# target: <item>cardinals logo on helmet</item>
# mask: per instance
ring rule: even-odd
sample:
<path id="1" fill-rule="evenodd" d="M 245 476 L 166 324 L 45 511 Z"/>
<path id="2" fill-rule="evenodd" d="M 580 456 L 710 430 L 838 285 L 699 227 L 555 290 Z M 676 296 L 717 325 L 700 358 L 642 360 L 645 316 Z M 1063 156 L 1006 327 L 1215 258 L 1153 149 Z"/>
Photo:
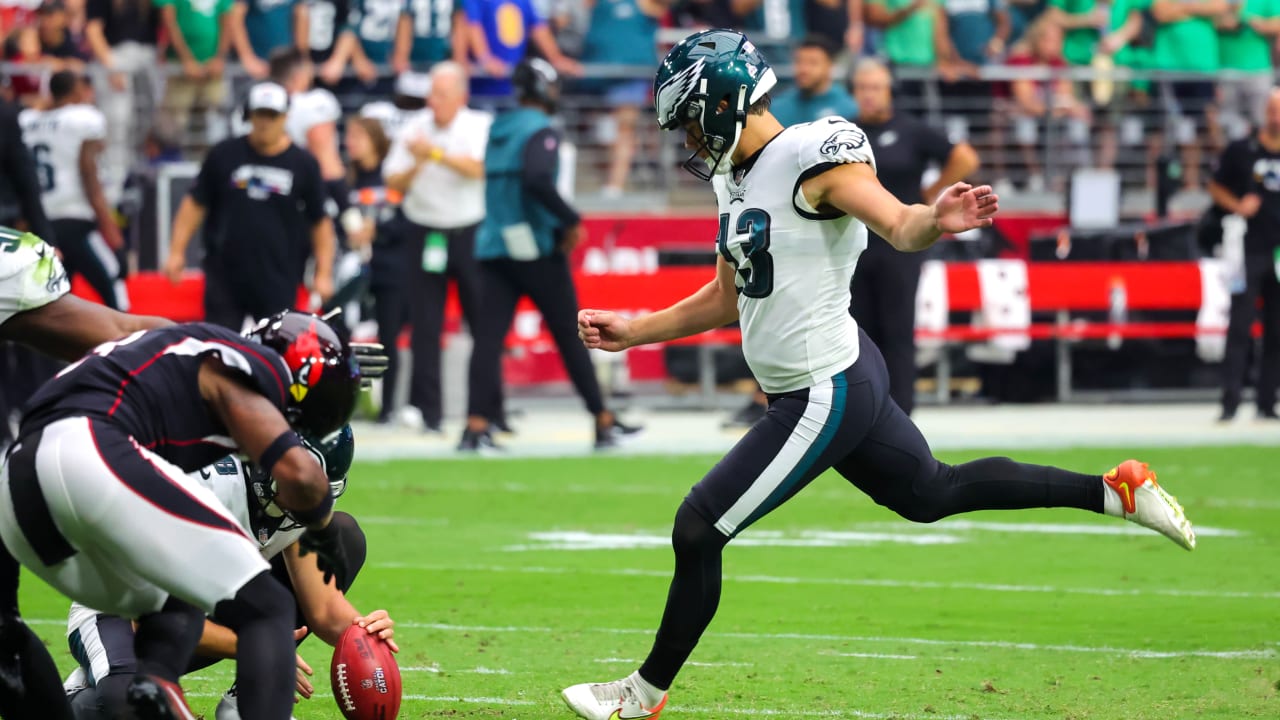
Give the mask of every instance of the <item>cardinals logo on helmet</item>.
<path id="1" fill-rule="evenodd" d="M 324 370 L 324 361 L 323 348 L 316 327 L 314 319 L 305 332 L 301 333 L 287 349 L 283 357 L 293 376 L 294 380 L 290 387 L 290 394 L 295 402 L 302 402 L 311 388 L 319 382 Z"/>

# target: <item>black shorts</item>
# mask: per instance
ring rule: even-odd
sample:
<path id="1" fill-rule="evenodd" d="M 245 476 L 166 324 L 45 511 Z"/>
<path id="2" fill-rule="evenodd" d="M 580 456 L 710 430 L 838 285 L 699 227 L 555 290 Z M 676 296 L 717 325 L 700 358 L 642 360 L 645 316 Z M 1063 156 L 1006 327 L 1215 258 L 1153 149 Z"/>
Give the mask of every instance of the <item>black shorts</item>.
<path id="1" fill-rule="evenodd" d="M 807 389 L 769 396 L 769 411 L 691 491 L 686 502 L 728 537 L 733 537 L 800 491 L 819 475 L 832 467 L 879 504 L 890 506 L 907 504 L 916 479 L 934 476 L 938 463 L 920 432 L 889 395 L 889 377 L 880 351 L 863 331 L 859 330 L 860 356 L 852 366 L 831 378 Z"/>
<path id="2" fill-rule="evenodd" d="M 1214 103 L 1216 96 L 1216 86 L 1213 81 L 1197 80 L 1190 81 L 1170 81 L 1162 85 L 1166 103 L 1171 109 L 1176 109 L 1180 114 L 1196 121 L 1198 127 L 1203 127 L 1205 113 Z"/>

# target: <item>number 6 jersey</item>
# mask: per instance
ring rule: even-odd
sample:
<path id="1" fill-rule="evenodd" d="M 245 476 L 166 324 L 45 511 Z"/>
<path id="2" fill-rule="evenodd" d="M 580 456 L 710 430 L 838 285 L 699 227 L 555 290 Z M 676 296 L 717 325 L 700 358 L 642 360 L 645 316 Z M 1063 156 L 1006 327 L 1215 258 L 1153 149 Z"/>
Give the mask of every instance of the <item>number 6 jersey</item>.
<path id="1" fill-rule="evenodd" d="M 835 116 L 787 128 L 733 172 L 712 178 L 720 212 L 717 251 L 734 267 L 744 354 L 753 373 L 766 393 L 782 393 L 813 386 L 852 365 L 859 356 L 858 329 L 849 313 L 850 283 L 859 256 L 866 246 L 866 226 L 856 219 L 838 212 L 821 212 L 809 206 L 800 188 L 805 180 L 844 163 L 866 163 L 875 168 L 874 157 L 866 136 L 856 125 Z"/>
<path id="2" fill-rule="evenodd" d="M 36 162 L 43 206 L 50 219 L 95 220 L 95 214 L 86 195 L 80 174 L 80 156 L 83 143 L 87 141 L 104 140 L 106 136 L 105 117 L 97 108 L 85 104 L 73 104 L 46 111 L 30 109 L 23 111 L 18 118 L 23 132 L 23 142 L 30 148 Z"/>

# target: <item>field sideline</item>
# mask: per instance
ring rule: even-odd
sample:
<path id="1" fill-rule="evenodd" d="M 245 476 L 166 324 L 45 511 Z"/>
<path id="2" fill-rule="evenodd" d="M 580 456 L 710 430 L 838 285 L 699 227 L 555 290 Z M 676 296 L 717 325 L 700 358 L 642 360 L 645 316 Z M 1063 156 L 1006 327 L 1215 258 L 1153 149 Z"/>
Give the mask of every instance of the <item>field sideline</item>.
<path id="1" fill-rule="evenodd" d="M 1201 546 L 1192 554 L 1131 524 L 1074 511 L 987 512 L 924 526 L 905 523 L 830 473 L 728 547 L 721 611 L 673 691 L 666 720 L 686 717 L 1088 719 L 1274 718 L 1280 711 L 1280 627 L 1275 610 L 1280 594 L 1280 525 L 1273 521 L 1280 504 L 1271 447 L 1238 447 L 1009 451 L 1019 459 L 1100 472 L 1131 455 L 1149 461 L 1198 526 Z M 358 463 L 340 507 L 360 518 L 370 538 L 370 560 L 351 593 L 358 608 L 386 607 L 398 621 L 406 699 L 401 718 L 571 718 L 557 694 L 568 683 L 619 678 L 644 658 L 665 597 L 671 564 L 669 522 L 685 492 L 717 458 L 699 455 L 524 459 L 496 461 L 408 460 Z M 25 575 L 22 606 L 65 670 L 71 666 L 63 635 L 66 601 Z M 340 718 L 327 689 L 328 648 L 312 638 L 301 649 L 316 670 L 319 696 L 296 707 L 298 720 Z M 234 669 L 227 662 L 185 680 L 194 708 L 209 718 Z M 961 461 L 987 453 L 942 450 L 947 461 Z"/>

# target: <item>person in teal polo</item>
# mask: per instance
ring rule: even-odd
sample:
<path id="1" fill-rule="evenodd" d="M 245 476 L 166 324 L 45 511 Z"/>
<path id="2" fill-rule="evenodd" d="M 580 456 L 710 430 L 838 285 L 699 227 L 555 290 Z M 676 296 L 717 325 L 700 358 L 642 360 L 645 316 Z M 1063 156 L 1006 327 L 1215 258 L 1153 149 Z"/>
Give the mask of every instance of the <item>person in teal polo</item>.
<path id="1" fill-rule="evenodd" d="M 486 213 L 476 235 L 475 257 L 479 261 L 482 298 L 472 334 L 474 342 L 469 367 L 467 424 L 458 448 L 462 452 L 488 452 L 500 449 L 494 444 L 487 416 L 500 390 L 501 360 L 505 338 L 511 326 L 519 299 L 527 296 L 540 311 L 572 381 L 595 420 L 595 449 L 614 448 L 621 439 L 639 432 L 640 428 L 622 424 L 606 407 L 588 352 L 577 336 L 577 301 L 567 256 L 584 238 L 580 216 L 558 192 L 560 135 L 552 126 L 552 114 L 559 98 L 558 72 L 547 62 L 536 58 L 520 61 L 511 76 L 517 107 L 498 115 L 491 126 L 484 156 Z"/>
<path id="2" fill-rule="evenodd" d="M 809 35 L 793 50 L 794 85 L 772 99 L 770 110 L 784 127 L 813 121 L 820 118 L 834 115 L 849 119 L 858 116 L 858 106 L 846 89 L 832 80 L 832 72 L 836 50 L 828 39 L 819 35 Z"/>

